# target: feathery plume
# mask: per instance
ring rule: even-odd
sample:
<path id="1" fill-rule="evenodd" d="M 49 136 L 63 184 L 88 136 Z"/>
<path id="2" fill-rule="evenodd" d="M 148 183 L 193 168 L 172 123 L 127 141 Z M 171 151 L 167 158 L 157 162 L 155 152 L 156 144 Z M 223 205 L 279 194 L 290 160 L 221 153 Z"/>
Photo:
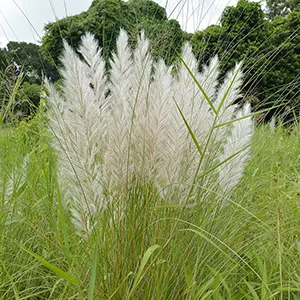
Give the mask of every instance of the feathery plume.
<path id="1" fill-rule="evenodd" d="M 243 74 L 241 70 L 241 63 L 238 64 L 236 64 L 235 68 L 227 73 L 223 82 L 217 91 L 215 106 L 218 111 L 218 115 L 216 121 L 216 125 L 220 125 L 229 122 L 234 118 L 234 114 L 237 108 L 237 105 L 233 103 L 241 97 L 241 89 L 243 81 Z M 229 125 L 225 126 L 221 126 L 215 129 L 212 137 L 211 138 L 212 143 L 220 145 L 220 148 L 222 148 L 230 132 L 229 133 L 230 126 Z M 219 153 L 214 153 L 215 158 Z"/>
<path id="2" fill-rule="evenodd" d="M 146 131 L 147 129 L 147 148 L 149 152 L 147 155 L 146 169 L 147 168 L 151 179 L 155 179 L 162 180 L 166 178 L 166 168 L 168 167 L 170 160 L 170 150 L 169 145 L 170 141 L 169 128 L 169 116 L 168 112 L 174 104 L 172 97 L 172 74 L 171 76 L 172 67 L 167 67 L 161 58 L 154 66 L 153 80 L 151 83 L 149 93 L 149 104 Z"/>
<path id="3" fill-rule="evenodd" d="M 148 159 L 149 149 L 150 146 L 147 140 L 147 119 L 149 108 L 149 91 L 151 79 L 151 71 L 153 60 L 148 52 L 149 48 L 149 40 L 146 39 L 144 31 L 142 31 L 138 39 L 137 47 L 134 52 L 134 61 L 133 68 L 132 85 L 130 106 L 132 110 L 130 133 L 130 154 L 133 161 L 135 175 L 136 173 L 141 177 L 149 175 L 146 165 Z"/>
<path id="4" fill-rule="evenodd" d="M 70 189 L 69 194 L 70 198 L 65 202 L 69 207 L 73 217 L 73 222 L 79 231 L 83 235 L 89 234 L 93 224 L 92 217 L 101 210 L 105 204 L 103 200 L 101 173 L 100 162 L 102 158 L 104 149 L 103 129 L 101 117 L 101 107 L 92 87 L 90 86 L 91 80 L 89 75 L 94 73 L 90 69 L 91 67 L 82 62 L 68 44 L 64 43 L 65 50 L 62 60 L 64 67 L 62 71 L 64 81 L 61 99 L 57 92 L 48 83 L 49 102 L 52 109 L 51 127 L 60 127 L 59 134 L 55 132 L 60 150 L 60 164 L 62 176 L 69 185 Z M 92 48 L 90 39 L 84 37 L 82 48 Z M 86 53 L 86 59 L 95 67 L 96 62 L 100 59 L 89 57 Z M 99 53 L 95 51 L 94 55 L 98 57 Z"/>
<path id="5" fill-rule="evenodd" d="M 167 167 L 168 176 L 169 176 L 164 192 L 169 194 L 172 190 L 181 201 L 186 201 L 185 196 L 187 195 L 192 179 L 188 171 L 191 165 L 193 164 L 195 152 L 191 151 L 194 147 L 193 142 L 189 135 L 188 129 L 183 121 L 179 108 L 189 124 L 192 128 L 195 121 L 195 100 L 200 91 L 197 86 L 186 67 L 182 63 L 179 68 L 179 72 L 173 81 L 173 100 L 170 106 L 169 117 L 169 161 Z M 192 52 L 191 46 L 187 42 L 182 49 L 182 59 L 193 74 L 197 74 L 197 62 Z"/>
<path id="6" fill-rule="evenodd" d="M 253 135 L 253 125 L 252 118 L 246 116 L 249 116 L 251 112 L 251 108 L 249 103 L 246 103 L 236 114 L 236 119 L 241 119 L 232 123 L 232 128 L 224 146 L 224 152 L 220 156 L 219 161 L 224 162 L 219 168 L 219 181 L 221 186 L 224 191 L 229 191 L 233 189 L 238 183 L 242 177 L 245 164 L 249 158 L 250 152 L 249 146 Z"/>
<path id="7" fill-rule="evenodd" d="M 217 56 L 213 57 L 199 74 L 197 62 L 188 43 L 183 47 L 182 63 L 177 74 L 172 75 L 172 67 L 168 67 L 162 59 L 154 62 L 148 51 L 149 43 L 145 36 L 144 31 L 140 33 L 136 49 L 132 52 L 129 47 L 127 33 L 121 29 L 117 43 L 116 52 L 112 54 L 109 73 L 105 68 L 105 63 L 94 37 L 90 33 L 84 36 L 79 50 L 84 60 L 82 61 L 66 42 L 62 61 L 64 68 L 62 72 L 64 81 L 62 93 L 58 93 L 53 86 L 47 81 L 50 126 L 56 138 L 55 146 L 58 151 L 62 178 L 69 188 L 68 198 L 64 201 L 71 212 L 74 224 L 79 234 L 86 236 L 90 234 L 97 215 L 109 205 L 111 200 L 107 195 L 119 196 L 127 189 L 133 179 L 149 183 L 159 190 L 163 198 L 168 202 L 175 198 L 179 202 L 199 199 L 199 194 L 209 193 L 210 188 L 215 187 L 215 176 L 219 178 L 218 185 L 226 192 L 232 191 L 241 178 L 245 164 L 249 156 L 248 146 L 253 135 L 252 120 L 244 117 L 250 114 L 250 105 L 246 105 L 235 114 L 236 106 L 232 104 L 240 97 L 240 89 L 242 82 L 242 73 L 239 65 L 225 77 L 224 81 L 218 89 L 219 61 Z M 194 81 L 195 77 L 217 109 L 217 116 Z M 194 139 L 196 139 L 201 148 L 205 150 L 202 154 L 196 146 Z M 231 124 L 233 117 L 242 119 Z M 193 139 L 188 128 L 193 131 Z M 222 160 L 224 163 L 215 168 Z M 190 74 L 189 70 L 194 74 L 194 79 Z M 192 199 L 185 199 L 189 195 Z"/>
<path id="8" fill-rule="evenodd" d="M 104 166 L 108 167 L 104 170 L 110 187 L 113 188 L 124 186 L 126 182 L 128 174 L 128 169 L 131 169 L 131 163 L 128 156 L 129 152 L 129 133 L 131 124 L 130 119 L 132 115 L 131 98 L 130 92 L 132 87 L 131 83 L 133 68 L 132 54 L 128 44 L 128 35 L 122 28 L 116 44 L 116 53 L 113 53 L 110 63 L 111 68 L 110 73 L 110 80 L 108 84 L 110 92 L 108 99 L 110 107 L 108 122 L 108 143 Z"/>
<path id="9" fill-rule="evenodd" d="M 101 55 L 101 49 L 98 49 L 98 44 L 94 37 L 91 33 L 87 33 L 82 39 L 82 42 L 79 50 L 88 66 L 87 71 L 86 69 L 88 75 L 90 79 L 90 83 L 92 86 L 96 100 L 99 101 L 100 106 L 103 106 L 105 101 L 105 94 L 107 90 L 106 85 L 105 66 L 105 62 Z"/>
<path id="10" fill-rule="evenodd" d="M 223 116 L 222 115 L 230 105 L 231 105 L 241 96 L 240 92 L 243 81 L 242 82 L 243 75 L 241 71 L 241 63 L 237 64 L 236 64 L 235 68 L 227 73 L 224 80 L 217 93 L 217 96 L 215 102 L 215 106 L 219 111 L 219 116 Z"/>

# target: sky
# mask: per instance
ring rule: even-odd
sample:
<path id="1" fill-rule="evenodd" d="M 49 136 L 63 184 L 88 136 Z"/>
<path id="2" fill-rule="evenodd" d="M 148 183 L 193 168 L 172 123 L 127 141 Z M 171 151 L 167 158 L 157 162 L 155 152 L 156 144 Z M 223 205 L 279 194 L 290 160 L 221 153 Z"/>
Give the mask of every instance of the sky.
<path id="1" fill-rule="evenodd" d="M 43 35 L 43 28 L 45 24 L 69 16 L 74 15 L 87 10 L 92 2 L 92 0 L 0 0 L 0 47 L 4 48 L 8 41 L 24 41 L 28 42 L 39 43 Z M 154 0 L 165 8 L 169 18 L 178 20 L 184 30 L 192 33 L 196 30 L 203 29 L 212 24 L 216 24 L 224 8 L 228 5 L 235 5 L 238 0 Z"/>

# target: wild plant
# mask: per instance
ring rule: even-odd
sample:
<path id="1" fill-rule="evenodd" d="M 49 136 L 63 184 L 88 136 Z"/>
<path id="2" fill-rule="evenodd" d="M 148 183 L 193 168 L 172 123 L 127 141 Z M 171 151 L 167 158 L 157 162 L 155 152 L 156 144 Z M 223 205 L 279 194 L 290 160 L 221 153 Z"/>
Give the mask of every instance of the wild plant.
<path id="1" fill-rule="evenodd" d="M 140 33 L 135 51 L 131 51 L 126 31 L 121 30 L 117 41 L 116 52 L 112 54 L 108 71 L 96 41 L 90 33 L 84 36 L 78 50 L 82 58 L 65 42 L 62 60 L 63 87 L 61 92 L 57 91 L 52 84 L 47 81 L 50 126 L 54 136 L 54 143 L 59 155 L 60 175 L 62 186 L 66 189 L 65 204 L 71 212 L 73 222 L 78 232 L 85 236 L 90 234 L 98 216 L 109 207 L 114 210 L 114 202 L 119 202 L 120 196 L 126 194 L 134 182 L 150 184 L 164 202 L 174 204 L 178 203 L 189 207 L 200 204 L 211 195 L 224 206 L 226 200 L 217 197 L 222 193 L 228 195 L 236 187 L 242 176 L 245 165 L 249 157 L 249 147 L 253 132 L 250 104 L 246 104 L 240 108 L 234 103 L 241 97 L 240 91 L 243 76 L 240 63 L 219 82 L 218 57 L 213 57 L 199 74 L 197 62 L 188 43 L 183 48 L 179 66 L 176 72 L 162 60 L 154 60 L 148 52 L 149 42 L 143 32 Z"/>

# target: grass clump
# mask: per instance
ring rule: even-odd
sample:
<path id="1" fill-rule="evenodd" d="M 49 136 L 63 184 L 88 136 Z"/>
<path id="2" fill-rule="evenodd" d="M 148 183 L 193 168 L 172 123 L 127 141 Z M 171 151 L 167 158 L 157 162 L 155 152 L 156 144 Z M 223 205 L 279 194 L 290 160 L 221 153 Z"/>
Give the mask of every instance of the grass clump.
<path id="1" fill-rule="evenodd" d="M 64 80 L 61 94 L 48 82 L 50 125 L 55 137 L 55 142 L 59 155 L 62 179 L 69 190 L 65 203 L 69 208 L 73 216 L 73 221 L 81 235 L 89 235 L 96 221 L 94 218 L 109 208 L 116 216 L 121 217 L 127 205 L 127 201 L 116 206 L 120 198 L 120 193 L 126 194 L 131 185 L 151 185 L 163 203 L 187 206 L 196 205 L 203 201 L 214 191 L 214 198 L 221 190 L 228 194 L 236 185 L 242 176 L 244 165 L 248 157 L 248 149 L 253 129 L 249 103 L 240 109 L 234 103 L 240 96 L 239 89 L 242 83 L 241 65 L 237 65 L 235 69 L 229 72 L 221 84 L 218 83 L 218 57 L 213 58 L 208 66 L 204 67 L 201 74 L 197 72 L 198 66 L 189 44 L 184 45 L 182 62 L 177 74 L 171 75 L 172 67 L 167 67 L 163 60 L 154 61 L 148 52 L 149 42 L 142 31 L 135 51 L 131 52 L 128 45 L 128 37 L 125 31 L 121 30 L 117 43 L 117 50 L 112 59 L 110 73 L 106 72 L 104 60 L 94 38 L 89 33 L 84 37 L 79 50 L 85 62 L 81 61 L 72 49 L 66 44 L 62 62 L 64 66 L 62 72 Z M 218 199 L 220 206 L 225 205 L 224 199 Z"/>
<path id="2" fill-rule="evenodd" d="M 281 128 L 271 132 L 267 126 L 258 128 L 254 136 L 253 157 L 245 172 L 243 179 L 225 207 L 221 209 L 211 208 L 207 202 L 190 209 L 181 206 L 162 203 L 160 196 L 151 184 L 138 183 L 131 185 L 127 193 L 120 196 L 119 203 L 127 203 L 121 218 L 111 218 L 112 212 L 106 211 L 102 214 L 92 234 L 86 239 L 80 238 L 72 222 L 72 214 L 63 208 L 63 201 L 57 175 L 56 159 L 43 119 L 37 118 L 27 123 L 23 123 L 12 131 L 1 131 L 1 204 L 1 275 L 0 294 L 2 299 L 15 299 L 29 297 L 40 299 L 85 299 L 92 292 L 95 299 L 215 299 L 288 299 L 299 294 L 299 206 L 299 155 L 297 147 L 300 138 L 298 130 L 287 136 Z M 12 177 L 14 185 L 8 183 Z"/>
<path id="3" fill-rule="evenodd" d="M 259 127 L 254 135 L 252 158 L 242 178 L 252 132 L 249 105 L 240 109 L 233 104 L 238 97 L 242 76 L 239 65 L 219 84 L 217 80 L 217 58 L 213 59 L 201 74 L 197 74 L 197 64 L 187 44 L 184 49 L 182 66 L 175 78 L 161 60 L 154 63 L 147 52 L 148 43 L 142 33 L 136 51 L 132 54 L 127 45 L 125 32 L 121 32 L 111 64 L 111 73 L 107 74 L 97 46 L 90 35 L 85 36 L 80 50 L 85 62 L 80 60 L 69 46 L 65 44 L 64 69 L 64 83 L 60 92 L 48 83 L 49 121 L 39 114 L 32 120 L 13 128 L 1 129 L 0 142 L 1 175 L 0 246 L 0 297 L 4 299 L 277 299 L 291 299 L 299 293 L 299 242 L 298 238 L 299 168 L 299 130 L 287 135 L 280 127 L 272 131 L 266 126 Z"/>

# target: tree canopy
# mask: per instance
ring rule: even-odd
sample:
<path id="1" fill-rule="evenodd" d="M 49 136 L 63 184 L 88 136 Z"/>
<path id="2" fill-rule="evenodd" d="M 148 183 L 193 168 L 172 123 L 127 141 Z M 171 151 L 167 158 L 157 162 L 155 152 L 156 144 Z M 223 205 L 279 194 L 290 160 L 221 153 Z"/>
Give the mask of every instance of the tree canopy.
<path id="1" fill-rule="evenodd" d="M 266 4 L 267 14 L 270 19 L 272 19 L 276 17 L 277 16 L 287 16 L 290 12 L 298 10 L 299 12 L 300 8 L 300 4 L 299 0 L 266 0 Z"/>
<path id="2" fill-rule="evenodd" d="M 243 60 L 244 61 L 245 81 L 245 86 L 244 90 L 248 90 L 252 94 L 258 94 L 260 90 L 261 81 L 259 69 L 257 63 L 258 61 L 263 62 L 265 53 L 268 51 L 269 44 L 268 39 L 269 23 L 264 19 L 264 14 L 259 3 L 250 2 L 246 0 L 240 0 L 235 8 L 230 6 L 225 9 L 221 17 L 221 24 L 211 26 L 204 30 L 195 33 L 191 40 L 192 46 L 197 58 L 205 64 L 211 56 L 217 54 L 221 59 L 222 65 L 222 74 L 225 74 L 228 70 L 233 68 L 236 63 Z"/>
<path id="3" fill-rule="evenodd" d="M 174 20 L 168 20 L 165 9 L 154 2 L 149 0 L 132 0 L 128 2 L 120 0 L 94 0 L 87 11 L 77 15 L 65 18 L 45 26 L 45 34 L 42 40 L 42 50 L 45 56 L 54 60 L 59 65 L 59 58 L 62 52 L 63 46 L 62 38 L 75 48 L 79 45 L 82 35 L 87 32 L 93 33 L 98 41 L 104 56 L 107 60 L 115 47 L 116 39 L 121 28 L 125 29 L 129 34 L 131 46 L 135 44 L 140 30 L 143 29 L 148 37 L 151 41 L 151 52 L 154 57 L 162 56 L 169 64 L 174 60 L 181 48 L 184 38 L 184 32 L 182 31 L 178 22 Z"/>
<path id="4" fill-rule="evenodd" d="M 252 100 L 252 104 L 258 109 L 270 107 L 282 104 L 288 104 L 299 109 L 299 95 L 300 53 L 299 48 L 300 12 L 296 11 L 290 12 L 286 17 L 278 16 L 271 21 L 266 18 L 260 4 L 244 0 L 240 0 L 235 7 L 227 7 L 222 14 L 220 25 L 213 25 L 202 31 L 198 31 L 192 36 L 191 41 L 194 51 L 198 59 L 203 63 L 207 62 L 213 54 L 218 54 L 222 62 L 222 75 L 233 67 L 239 60 L 244 62 L 243 68 L 245 73 L 244 95 Z"/>
<path id="5" fill-rule="evenodd" d="M 21 67 L 25 75 L 25 81 L 32 83 L 41 83 L 43 74 L 50 77 L 54 80 L 58 80 L 58 74 L 55 67 L 43 56 L 40 50 L 40 46 L 36 44 L 32 43 L 11 41 L 4 47 L 6 48 L 0 49 L 0 70 L 3 70 L 12 64 L 18 65 L 20 69 Z"/>
<path id="6" fill-rule="evenodd" d="M 121 0 L 94 0 L 87 11 L 45 25 L 45 33 L 40 46 L 34 44 L 22 42 L 9 42 L 6 48 L 0 49 L 0 71 L 4 72 L 5 68 L 12 64 L 21 65 L 26 75 L 24 79 L 31 84 L 41 84 L 43 74 L 55 81 L 59 79 L 57 68 L 59 66 L 63 48 L 63 38 L 74 48 L 77 48 L 83 35 L 87 32 L 93 33 L 98 41 L 104 57 L 108 63 L 111 54 L 115 49 L 116 41 L 121 27 L 128 32 L 130 46 L 135 47 L 139 32 L 143 29 L 150 40 L 150 52 L 154 58 L 163 57 L 168 64 L 173 64 L 180 53 L 185 40 L 189 40 L 200 66 L 208 62 L 213 55 L 217 54 L 221 61 L 221 77 L 239 61 L 243 61 L 244 81 L 243 92 L 246 100 L 251 102 L 256 110 L 281 105 L 289 106 L 300 111 L 299 87 L 300 61 L 300 12 L 298 0 L 265 0 L 265 12 L 260 3 L 243 0 L 239 0 L 236 6 L 229 6 L 223 12 L 218 25 L 212 25 L 203 30 L 190 34 L 183 31 L 176 20 L 168 20 L 165 9 L 155 2 L 148 0 L 130 0 L 126 2 Z M 32 96 L 38 89 L 35 85 L 31 88 L 27 85 L 25 90 L 30 94 L 35 104 L 38 98 Z"/>

